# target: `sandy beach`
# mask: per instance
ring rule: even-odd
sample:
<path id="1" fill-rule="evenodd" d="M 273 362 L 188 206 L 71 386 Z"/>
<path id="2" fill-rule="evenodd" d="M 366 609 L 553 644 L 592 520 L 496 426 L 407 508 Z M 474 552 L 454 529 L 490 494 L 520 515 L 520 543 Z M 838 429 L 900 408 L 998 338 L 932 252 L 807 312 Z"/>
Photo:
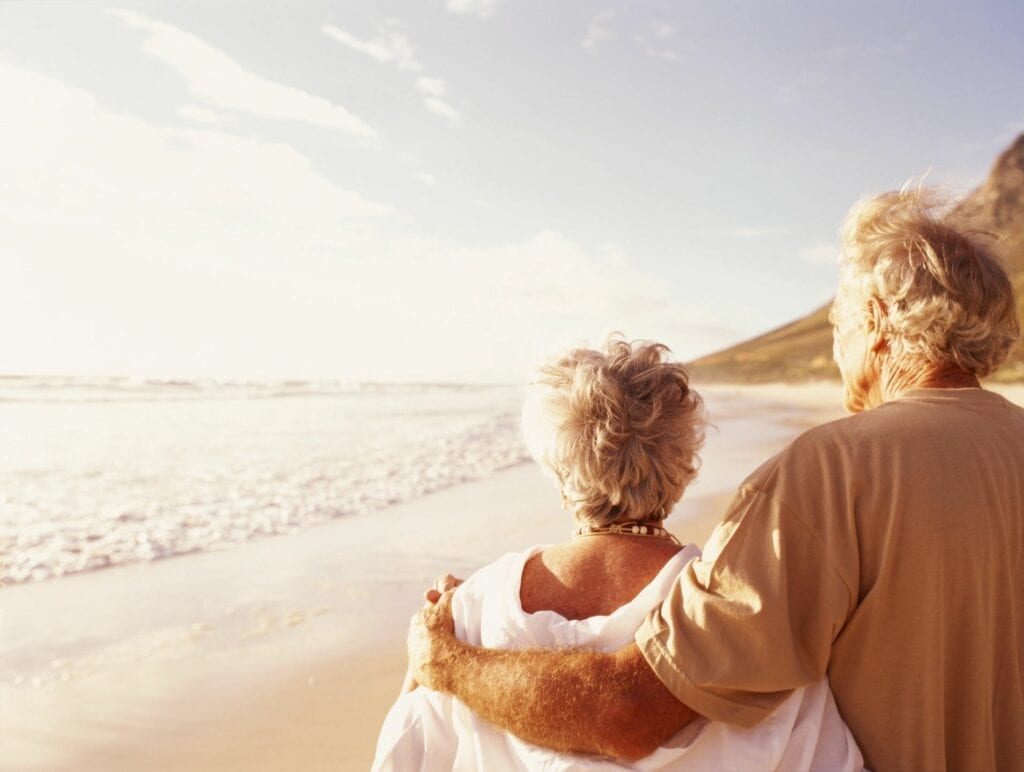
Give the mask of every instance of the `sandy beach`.
<path id="1" fill-rule="evenodd" d="M 381 511 L 350 515 L 292 534 L 262 539 L 225 551 L 194 554 L 7 587 L 0 591 L 0 766 L 19 770 L 252 769 L 366 769 L 371 761 L 378 728 L 399 687 L 404 671 L 404 629 L 430 579 L 443 572 L 465 575 L 504 552 L 566 539 L 571 524 L 553 487 L 533 464 L 518 464 L 481 480 L 457 485 Z M 842 415 L 836 383 L 805 386 L 708 389 L 716 429 L 709 431 L 702 474 L 668 522 L 682 541 L 704 544 L 741 478 L 805 428 Z M 1024 387 L 1002 391 L 1017 402 L 1024 402 Z"/>

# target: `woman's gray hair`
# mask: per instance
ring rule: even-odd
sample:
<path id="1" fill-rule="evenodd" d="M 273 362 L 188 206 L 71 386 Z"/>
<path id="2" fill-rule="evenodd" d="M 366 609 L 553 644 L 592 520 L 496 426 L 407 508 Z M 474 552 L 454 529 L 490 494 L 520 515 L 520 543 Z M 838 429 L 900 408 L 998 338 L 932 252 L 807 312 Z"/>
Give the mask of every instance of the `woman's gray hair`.
<path id="1" fill-rule="evenodd" d="M 839 301 L 845 306 L 875 295 L 885 307 L 889 350 L 897 363 L 955 368 L 982 377 L 995 371 L 1004 362 L 1021 337 L 1014 287 L 995 251 L 991 236 L 961 227 L 951 220 L 949 205 L 931 189 L 904 189 L 864 198 L 850 210 L 842 229 L 843 254 Z"/>
<path id="2" fill-rule="evenodd" d="M 558 481 L 564 502 L 580 522 L 598 526 L 625 520 L 660 520 L 667 516 L 689 483 L 696 477 L 699 465 L 697 452 L 703 441 L 706 416 L 700 396 L 690 385 L 684 365 L 667 360 L 668 348 L 662 344 L 644 341 L 629 342 L 612 336 L 603 350 L 576 349 L 542 367 L 537 380 L 531 385 L 523 412 L 523 430 L 530 453 Z"/>

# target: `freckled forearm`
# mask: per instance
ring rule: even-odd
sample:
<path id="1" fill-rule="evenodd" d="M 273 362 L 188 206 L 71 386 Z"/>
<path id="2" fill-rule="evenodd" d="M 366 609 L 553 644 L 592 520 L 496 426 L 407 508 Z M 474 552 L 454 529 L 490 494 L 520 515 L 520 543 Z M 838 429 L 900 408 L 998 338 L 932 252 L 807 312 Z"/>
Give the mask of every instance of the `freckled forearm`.
<path id="1" fill-rule="evenodd" d="M 533 744 L 558 750 L 632 758 L 645 756 L 689 721 L 694 714 L 671 696 L 639 658 L 584 650 L 536 650 L 515 651 L 482 649 L 454 641 L 442 667 L 438 686 L 454 695 L 484 719 Z"/>
<path id="2" fill-rule="evenodd" d="M 592 717 L 595 707 L 593 700 L 599 697 L 587 688 L 591 673 L 602 669 L 601 659 L 609 655 L 582 651 L 564 652 L 544 650 L 513 651 L 485 649 L 458 644 L 446 662 L 443 687 L 484 719 L 531 743 L 562 751 L 601 753 L 599 745 L 600 731 L 595 732 L 591 722 L 585 727 L 581 725 L 583 717 Z"/>

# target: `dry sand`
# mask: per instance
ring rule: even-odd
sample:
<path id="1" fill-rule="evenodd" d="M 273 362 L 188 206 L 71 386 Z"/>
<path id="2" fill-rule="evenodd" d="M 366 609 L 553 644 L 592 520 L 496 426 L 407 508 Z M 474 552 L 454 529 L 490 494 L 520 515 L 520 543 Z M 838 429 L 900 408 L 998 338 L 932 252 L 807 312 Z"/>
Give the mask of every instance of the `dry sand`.
<path id="1" fill-rule="evenodd" d="M 234 769 L 259 770 L 367 769 L 371 760 L 378 728 L 399 687 L 404 670 L 404 629 L 430 579 L 444 571 L 464 575 L 504 552 L 565 539 L 570 523 L 551 484 L 529 463 L 377 513 L 347 517 L 297 534 L 261 540 L 229 551 L 193 555 L 5 588 L 0 598 L 0 767 L 24 770 Z M 709 404 L 719 429 L 709 435 L 702 475 L 668 522 L 681 540 L 704 544 L 740 479 L 807 426 L 842 415 L 834 383 L 796 387 L 764 386 L 709 390 Z M 1022 402 L 1024 388 L 1012 387 L 1010 397 Z"/>

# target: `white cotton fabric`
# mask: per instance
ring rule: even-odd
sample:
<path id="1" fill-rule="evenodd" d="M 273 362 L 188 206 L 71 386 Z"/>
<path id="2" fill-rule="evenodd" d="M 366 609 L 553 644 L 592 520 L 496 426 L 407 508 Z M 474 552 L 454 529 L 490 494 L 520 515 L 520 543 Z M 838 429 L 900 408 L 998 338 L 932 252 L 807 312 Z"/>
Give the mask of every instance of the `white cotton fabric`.
<path id="1" fill-rule="evenodd" d="M 390 710 L 379 737 L 373 770 L 402 772 L 460 770 L 568 772 L 572 770 L 664 770 L 783 769 L 862 770 L 862 755 L 839 714 L 826 680 L 814 685 L 796 690 L 771 716 L 749 730 L 699 718 L 651 755 L 631 764 L 621 764 L 599 757 L 559 753 L 528 744 L 481 719 L 455 698 L 422 687 L 401 696 Z M 688 562 L 701 554 L 696 546 L 689 545 L 665 564 L 656 577 L 631 601 L 610 615 L 570 621 L 554 611 L 524 612 L 520 603 L 520 586 L 524 563 L 544 548 L 537 545 L 521 553 L 510 553 L 477 572 L 454 592 L 452 607 L 456 636 L 469 644 L 497 649 L 552 648 L 588 648 L 611 652 L 630 644 L 645 616 L 667 596 Z"/>

